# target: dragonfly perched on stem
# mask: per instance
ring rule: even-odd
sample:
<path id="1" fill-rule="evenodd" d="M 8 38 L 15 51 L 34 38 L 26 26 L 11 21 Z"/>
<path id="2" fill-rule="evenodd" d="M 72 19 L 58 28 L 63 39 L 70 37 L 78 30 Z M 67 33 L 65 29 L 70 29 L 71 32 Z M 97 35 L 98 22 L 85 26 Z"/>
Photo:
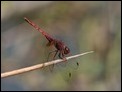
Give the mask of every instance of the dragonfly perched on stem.
<path id="1" fill-rule="evenodd" d="M 65 43 L 61 41 L 50 36 L 49 34 L 44 31 L 37 25 L 30 20 L 28 18 L 24 17 L 25 21 L 27 22 L 37 30 L 42 33 L 43 37 L 44 35 L 48 41 L 47 46 L 55 45 L 53 46 L 57 49 L 56 50 L 51 52 L 48 54 L 48 59 L 50 55 L 50 54 L 55 53 L 53 57 L 53 61 L 58 53 L 59 58 L 64 60 L 65 62 L 66 60 L 65 55 L 70 54 L 70 49 L 64 44 Z M 79 65 L 78 62 L 77 65 Z M 47 59 L 47 61 L 48 61 L 48 60 Z M 53 66 L 54 66 L 54 65 L 53 64 Z M 70 75 L 71 75 L 71 74 L 70 73 Z"/>

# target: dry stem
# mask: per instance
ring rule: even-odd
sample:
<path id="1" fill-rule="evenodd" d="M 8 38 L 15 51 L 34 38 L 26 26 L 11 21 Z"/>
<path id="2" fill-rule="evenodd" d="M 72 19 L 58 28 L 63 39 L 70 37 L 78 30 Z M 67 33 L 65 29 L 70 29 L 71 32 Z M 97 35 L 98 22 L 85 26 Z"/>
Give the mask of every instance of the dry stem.
<path id="1" fill-rule="evenodd" d="M 47 66 L 58 63 L 63 62 L 65 61 L 61 59 L 57 59 L 57 60 L 52 61 L 40 64 L 35 65 L 28 67 L 16 70 L 10 71 L 11 72 L 6 72 L 1 74 L 1 78 L 3 78 L 15 75 L 19 74 L 30 71 L 35 70 L 40 68 L 40 69 Z M 92 53 L 95 51 L 91 51 L 87 52 L 84 53 L 80 54 L 79 54 L 72 56 L 66 57 L 67 60 L 81 56 L 85 55 L 86 54 Z M 66 60 L 65 62 L 67 62 Z"/>

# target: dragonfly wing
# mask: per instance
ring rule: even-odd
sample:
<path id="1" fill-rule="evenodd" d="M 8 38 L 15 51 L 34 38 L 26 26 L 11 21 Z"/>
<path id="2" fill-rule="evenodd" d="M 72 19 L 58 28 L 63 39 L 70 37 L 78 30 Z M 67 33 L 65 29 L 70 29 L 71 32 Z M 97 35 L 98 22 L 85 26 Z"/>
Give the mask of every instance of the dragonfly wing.
<path id="1" fill-rule="evenodd" d="M 49 42 L 45 45 L 49 47 L 50 46 L 54 45 L 54 41 L 50 41 L 52 42 Z"/>
<path id="2" fill-rule="evenodd" d="M 51 44 L 49 41 L 46 45 L 46 46 L 50 46 Z"/>

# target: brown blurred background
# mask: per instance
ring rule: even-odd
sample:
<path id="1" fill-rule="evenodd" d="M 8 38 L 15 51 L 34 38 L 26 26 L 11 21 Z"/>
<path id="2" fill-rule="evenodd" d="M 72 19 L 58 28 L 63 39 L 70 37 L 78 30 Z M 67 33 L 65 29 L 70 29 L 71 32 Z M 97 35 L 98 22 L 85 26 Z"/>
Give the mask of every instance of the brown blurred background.
<path id="1" fill-rule="evenodd" d="M 50 48 L 46 47 L 47 41 L 44 36 L 24 21 L 23 17 L 26 17 L 33 21 L 46 31 L 46 32 L 50 34 L 54 37 L 61 40 L 66 43 L 66 44 L 71 50 L 72 55 L 82 53 L 88 51 L 94 50 L 95 52 L 94 54 L 90 54 L 80 57 L 76 59 L 70 60 L 72 62 L 68 62 L 66 66 L 62 64 L 59 64 L 54 67 L 53 72 L 50 72 L 48 67 L 42 70 L 39 69 L 34 71 L 29 72 L 14 76 L 8 77 L 4 79 L 1 79 L 1 91 L 33 91 L 52 90 L 50 91 L 59 90 L 82 90 L 87 91 L 89 90 L 94 91 L 98 90 L 98 91 L 102 90 L 110 91 L 121 90 L 121 29 L 121 2 L 117 1 L 73 1 L 40 1 L 2 1 L 1 4 L 1 73 L 22 68 L 33 65 L 41 63 L 45 61 L 49 52 L 55 48 Z M 75 71 L 75 63 L 77 60 L 79 63 L 79 68 Z M 73 73 L 70 79 L 67 72 Z"/>

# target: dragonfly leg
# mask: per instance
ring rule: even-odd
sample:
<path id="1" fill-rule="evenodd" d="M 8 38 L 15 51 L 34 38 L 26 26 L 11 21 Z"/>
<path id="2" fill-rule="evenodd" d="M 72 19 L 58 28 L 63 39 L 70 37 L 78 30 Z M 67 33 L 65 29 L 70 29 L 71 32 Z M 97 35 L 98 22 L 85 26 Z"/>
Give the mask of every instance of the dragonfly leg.
<path id="1" fill-rule="evenodd" d="M 47 60 L 48 62 L 49 57 L 52 53 L 56 52 L 56 54 L 54 56 L 56 56 L 57 53 L 57 50 L 53 51 L 51 51 L 48 55 Z M 52 57 L 54 58 L 56 57 L 54 57 Z"/>
<path id="2" fill-rule="evenodd" d="M 56 54 L 57 56 L 58 51 L 57 49 L 56 52 L 53 58 L 54 61 Z"/>
<path id="3" fill-rule="evenodd" d="M 60 59 L 63 59 L 63 56 L 62 58 L 61 53 L 58 54 L 60 55 L 58 55 Z"/>
<path id="4" fill-rule="evenodd" d="M 63 53 L 60 52 L 58 56 L 59 56 L 59 58 L 64 60 L 65 62 L 66 60 L 66 58 L 65 58 Z"/>

